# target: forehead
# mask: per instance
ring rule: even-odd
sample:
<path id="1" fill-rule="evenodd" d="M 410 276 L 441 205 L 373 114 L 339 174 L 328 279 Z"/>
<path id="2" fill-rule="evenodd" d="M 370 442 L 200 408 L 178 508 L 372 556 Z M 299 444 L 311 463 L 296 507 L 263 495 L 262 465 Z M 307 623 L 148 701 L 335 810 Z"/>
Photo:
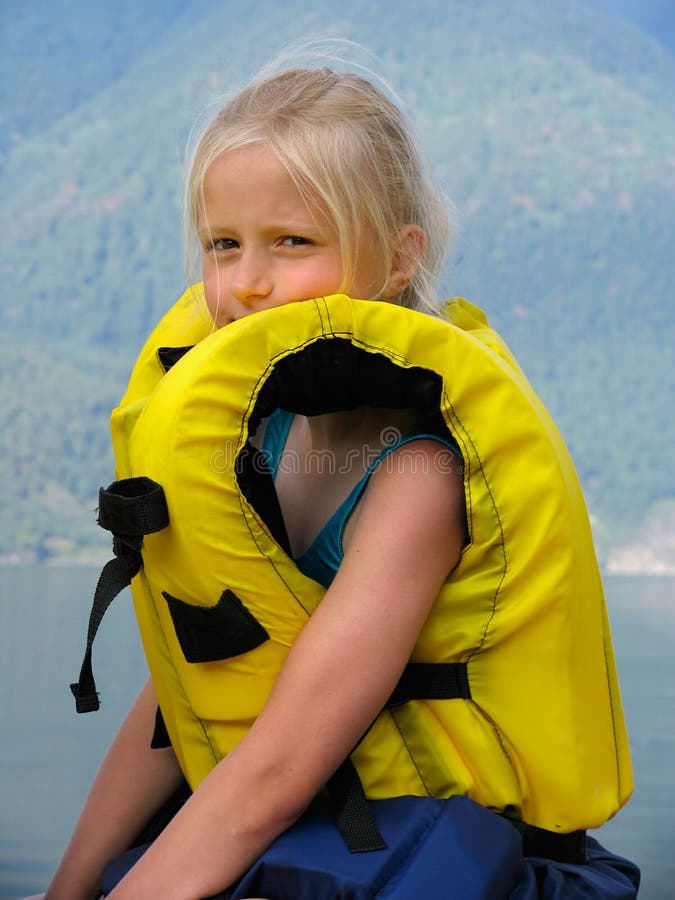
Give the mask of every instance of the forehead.
<path id="1" fill-rule="evenodd" d="M 267 144 L 256 142 L 233 148 L 221 153 L 210 162 L 206 171 L 205 182 L 223 178 L 238 178 L 254 173 L 283 180 L 290 177 L 288 170 L 277 154 Z"/>
<path id="2" fill-rule="evenodd" d="M 207 218 L 220 211 L 230 211 L 243 215 L 250 211 L 260 214 L 275 213 L 279 216 L 290 215 L 326 224 L 330 220 L 324 205 L 300 188 L 286 166 L 271 148 L 264 144 L 255 143 L 227 151 L 214 159 L 207 168 L 203 182 L 203 206 L 201 219 L 205 213 Z"/>
<path id="3" fill-rule="evenodd" d="M 221 154 L 211 162 L 206 171 L 203 184 L 206 202 L 219 199 L 221 195 L 236 196 L 247 191 L 261 192 L 266 191 L 273 191 L 287 194 L 291 197 L 299 196 L 299 192 L 290 174 L 279 158 L 265 146 L 251 145 L 234 149 Z"/>

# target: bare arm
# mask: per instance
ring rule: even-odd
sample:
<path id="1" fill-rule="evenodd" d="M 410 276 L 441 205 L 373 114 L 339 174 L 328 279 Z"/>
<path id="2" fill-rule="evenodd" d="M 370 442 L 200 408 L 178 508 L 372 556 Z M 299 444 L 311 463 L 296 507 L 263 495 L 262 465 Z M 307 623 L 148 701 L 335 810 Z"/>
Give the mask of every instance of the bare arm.
<path id="1" fill-rule="evenodd" d="M 249 733 L 231 753 L 219 763 L 155 843 L 110 896 L 116 900 L 138 900 L 160 896 L 168 900 L 192 900 L 213 894 L 235 881 L 281 832 L 291 825 L 346 756 L 382 708 L 398 680 L 441 585 L 459 557 L 464 540 L 464 507 L 462 479 L 449 471 L 451 457 L 448 451 L 447 467 L 437 467 L 439 444 L 420 440 L 415 446 L 429 455 L 428 475 L 416 474 L 421 458 L 402 457 L 395 471 L 381 470 L 372 478 L 360 508 L 341 567 L 329 591 L 295 643 L 266 706 Z"/>
<path id="2" fill-rule="evenodd" d="M 174 792 L 180 784 L 181 774 L 172 749 L 153 750 L 150 746 L 157 702 L 152 683 L 148 682 L 142 690 L 122 725 L 100 767 L 62 860 L 45 896 L 45 900 L 88 900 L 99 897 L 102 868 L 107 862 L 126 849 L 151 816 Z"/>

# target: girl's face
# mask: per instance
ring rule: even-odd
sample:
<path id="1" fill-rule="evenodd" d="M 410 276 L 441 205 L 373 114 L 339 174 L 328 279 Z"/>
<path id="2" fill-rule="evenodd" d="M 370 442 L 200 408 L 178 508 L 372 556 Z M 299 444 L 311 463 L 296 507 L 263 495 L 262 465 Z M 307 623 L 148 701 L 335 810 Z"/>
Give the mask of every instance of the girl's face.
<path id="1" fill-rule="evenodd" d="M 218 327 L 256 311 L 338 292 L 343 288 L 343 262 L 337 234 L 320 207 L 308 205 L 283 164 L 269 148 L 258 143 L 230 151 L 215 160 L 207 171 L 204 181 L 204 208 L 198 224 L 199 237 L 203 250 L 203 278 L 207 306 Z M 375 262 L 365 239 L 356 250 L 355 277 L 347 289 L 352 296 L 363 299 L 372 298 L 382 286 L 382 269 Z"/>

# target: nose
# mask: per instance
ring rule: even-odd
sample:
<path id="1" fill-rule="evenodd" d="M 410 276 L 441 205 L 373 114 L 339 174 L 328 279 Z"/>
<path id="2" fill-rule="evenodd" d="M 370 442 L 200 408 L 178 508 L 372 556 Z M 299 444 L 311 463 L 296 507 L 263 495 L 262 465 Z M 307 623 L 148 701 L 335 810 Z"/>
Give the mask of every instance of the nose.
<path id="1" fill-rule="evenodd" d="M 234 297 L 241 302 L 246 303 L 259 299 L 263 299 L 271 293 L 273 285 L 268 262 L 265 258 L 265 254 L 256 250 L 244 250 L 239 257 L 232 273 L 231 290 Z"/>

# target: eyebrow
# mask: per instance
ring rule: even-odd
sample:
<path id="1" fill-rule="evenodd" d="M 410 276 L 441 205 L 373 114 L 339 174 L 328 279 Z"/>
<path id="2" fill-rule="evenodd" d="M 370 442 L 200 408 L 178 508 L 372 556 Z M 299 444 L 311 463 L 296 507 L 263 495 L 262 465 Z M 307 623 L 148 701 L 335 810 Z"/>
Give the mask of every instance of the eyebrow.
<path id="1" fill-rule="evenodd" d="M 326 233 L 326 227 L 314 222 L 296 222 L 284 220 L 277 222 L 273 222 L 266 226 L 261 230 L 265 233 L 274 233 L 286 235 L 302 234 L 319 235 Z M 201 237 L 211 237 L 225 235 L 230 236 L 238 234 L 237 229 L 223 224 L 211 224 L 203 227 L 197 228 L 197 234 Z"/>

